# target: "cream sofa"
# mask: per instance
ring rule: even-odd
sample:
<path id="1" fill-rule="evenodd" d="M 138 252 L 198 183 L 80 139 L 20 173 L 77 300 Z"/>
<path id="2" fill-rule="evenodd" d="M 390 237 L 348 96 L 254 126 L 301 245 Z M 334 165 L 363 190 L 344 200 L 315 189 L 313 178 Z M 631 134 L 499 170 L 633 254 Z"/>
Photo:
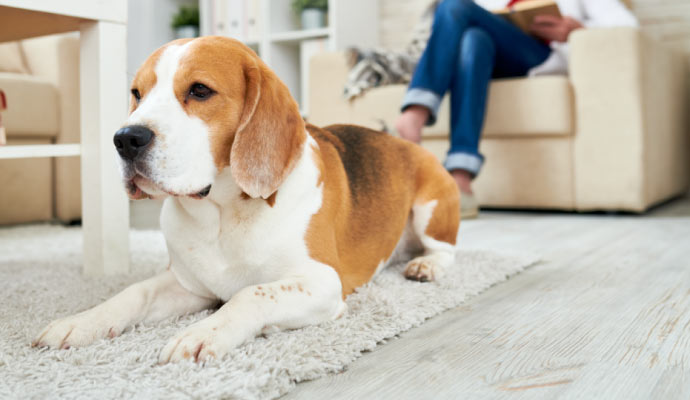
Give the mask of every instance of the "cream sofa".
<path id="1" fill-rule="evenodd" d="M 640 212 L 661 201 L 687 192 L 690 142 L 686 117 L 688 90 L 684 58 L 634 28 L 602 28 L 576 31 L 570 39 L 570 75 L 495 80 L 491 83 L 486 120 L 479 149 L 486 157 L 485 165 L 474 185 L 481 206 L 505 208 L 540 208 L 584 211 L 601 210 L 618 210 Z M 347 72 L 343 53 L 326 53 L 314 57 L 311 62 L 309 121 L 317 125 L 352 123 L 379 129 L 393 127 L 406 86 L 398 85 L 376 88 L 348 104 L 341 96 Z M 422 144 L 443 160 L 448 147 L 449 107 L 445 98 L 436 125 L 424 129 Z"/>
<path id="2" fill-rule="evenodd" d="M 8 145 L 64 143 L 78 143 L 80 134 L 79 99 L 79 34 L 63 34 L 9 43 L 0 44 L 0 87 L 7 95 L 8 109 L 2 114 L 8 137 Z M 81 218 L 80 178 L 79 159 L 75 157 L 55 159 L 44 158 L 34 159 L 0 160 L 0 224 L 51 220 L 57 218 L 65 222 Z"/>

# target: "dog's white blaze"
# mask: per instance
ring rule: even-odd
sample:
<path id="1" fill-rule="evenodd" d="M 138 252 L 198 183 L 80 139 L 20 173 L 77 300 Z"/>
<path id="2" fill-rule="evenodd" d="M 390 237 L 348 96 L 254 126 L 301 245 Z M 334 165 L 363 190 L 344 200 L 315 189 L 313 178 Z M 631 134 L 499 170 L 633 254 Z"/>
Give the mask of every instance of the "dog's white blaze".
<path id="1" fill-rule="evenodd" d="M 157 133 L 145 159 L 149 172 L 147 177 L 163 190 L 178 194 L 194 194 L 213 182 L 216 171 L 209 140 L 209 128 L 202 120 L 185 112 L 174 93 L 174 78 L 181 59 L 193 42 L 190 42 L 181 46 L 171 45 L 162 53 L 155 67 L 156 83 L 150 92 L 145 95 L 137 109 L 127 119 L 126 125 L 140 124 L 148 126 Z"/>

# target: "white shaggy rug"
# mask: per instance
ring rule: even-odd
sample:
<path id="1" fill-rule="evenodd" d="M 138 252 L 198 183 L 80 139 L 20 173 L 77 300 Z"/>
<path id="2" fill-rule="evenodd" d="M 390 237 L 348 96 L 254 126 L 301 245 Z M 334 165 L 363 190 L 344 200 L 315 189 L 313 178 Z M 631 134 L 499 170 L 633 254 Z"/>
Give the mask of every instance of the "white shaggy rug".
<path id="1" fill-rule="evenodd" d="M 234 350 L 223 361 L 215 361 L 202 367 L 191 363 L 157 365 L 158 353 L 171 337 L 188 325 L 206 316 L 206 312 L 135 328 L 112 340 L 102 340 L 88 347 L 65 350 L 39 350 L 28 346 L 34 335 L 53 319 L 75 313 L 102 302 L 129 284 L 165 268 L 167 259 L 163 237 L 156 231 L 135 231 L 131 233 L 132 274 L 126 277 L 87 278 L 81 275 L 81 229 L 40 225 L 0 230 L 0 383 L 0 399 L 87 398 L 112 399 L 243 398 L 275 398 L 290 391 L 296 383 L 341 371 L 364 352 L 444 311 L 459 305 L 467 299 L 508 278 L 536 262 L 536 258 L 528 256 L 505 256 L 485 251 L 459 251 L 456 267 L 449 270 L 441 282 L 421 283 L 404 280 L 401 273 L 402 265 L 385 270 L 371 283 L 347 298 L 349 310 L 341 319 L 320 325 L 260 337 Z"/>

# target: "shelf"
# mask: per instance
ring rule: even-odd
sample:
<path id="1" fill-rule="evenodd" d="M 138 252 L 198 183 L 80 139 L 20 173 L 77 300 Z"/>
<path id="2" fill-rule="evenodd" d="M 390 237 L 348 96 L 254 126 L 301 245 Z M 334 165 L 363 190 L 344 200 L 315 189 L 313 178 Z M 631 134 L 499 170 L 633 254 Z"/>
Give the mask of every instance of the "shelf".
<path id="1" fill-rule="evenodd" d="M 309 108 L 309 58 L 318 52 L 331 51 L 340 51 L 352 46 L 360 46 L 366 48 L 376 47 L 378 43 L 380 17 L 379 16 L 379 0 L 326 0 L 327 5 L 326 26 L 314 29 L 302 28 L 300 16 L 295 15 L 292 5 L 294 0 L 198 0 L 200 5 L 200 16 L 201 34 L 206 35 L 218 35 L 239 38 L 246 45 L 250 46 L 275 73 L 286 86 L 301 108 L 301 113 L 307 113 Z"/>
<path id="2" fill-rule="evenodd" d="M 301 30 L 291 31 L 276 33 L 271 34 L 270 39 L 271 42 L 282 43 L 296 43 L 308 39 L 313 39 L 324 38 L 328 37 L 331 33 L 330 27 L 324 27 L 324 28 L 305 30 Z"/>
<path id="3" fill-rule="evenodd" d="M 60 157 L 79 156 L 81 153 L 81 144 L 59 144 L 57 145 L 9 145 L 0 147 L 0 159 L 33 158 Z"/>

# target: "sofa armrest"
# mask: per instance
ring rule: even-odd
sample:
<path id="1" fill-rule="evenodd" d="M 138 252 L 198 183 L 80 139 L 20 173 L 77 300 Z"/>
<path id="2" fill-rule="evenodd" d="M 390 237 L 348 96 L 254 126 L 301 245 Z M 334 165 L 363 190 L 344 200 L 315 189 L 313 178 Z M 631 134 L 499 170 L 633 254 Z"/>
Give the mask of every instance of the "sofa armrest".
<path id="1" fill-rule="evenodd" d="M 308 109 L 310 114 L 306 117 L 310 123 L 321 126 L 339 123 L 351 123 L 351 105 L 343 96 L 343 88 L 347 79 L 348 69 L 344 52 L 324 52 L 314 55 L 309 62 L 309 102 Z"/>
<path id="2" fill-rule="evenodd" d="M 687 133 L 683 115 L 685 104 L 685 84 L 684 61 L 678 54 L 635 28 L 602 28 L 581 30 L 573 33 L 570 42 L 570 74 L 575 93 L 576 115 L 576 133 L 574 141 L 574 179 L 576 206 L 579 210 L 612 209 L 643 211 L 653 203 L 685 190 L 687 182 Z"/>

